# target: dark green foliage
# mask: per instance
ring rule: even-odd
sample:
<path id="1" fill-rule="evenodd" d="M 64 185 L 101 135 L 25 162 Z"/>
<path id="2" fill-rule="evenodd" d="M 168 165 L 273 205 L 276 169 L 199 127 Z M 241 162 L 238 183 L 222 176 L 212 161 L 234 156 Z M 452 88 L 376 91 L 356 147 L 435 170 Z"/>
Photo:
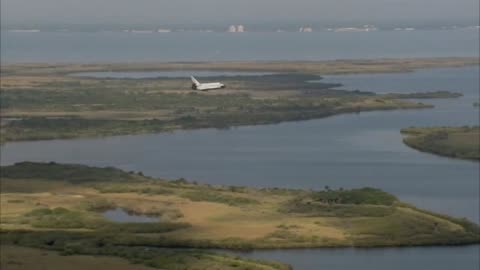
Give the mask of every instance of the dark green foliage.
<path id="1" fill-rule="evenodd" d="M 402 129 L 401 133 L 408 136 L 404 138 L 403 142 L 407 145 L 422 152 L 426 152 L 449 157 L 474 160 L 480 160 L 480 128 L 477 126 L 465 126 L 463 127 L 441 127 L 419 128 L 410 128 Z"/>
<path id="2" fill-rule="evenodd" d="M 105 199 L 98 199 L 94 200 L 89 200 L 83 204 L 85 204 L 85 206 L 86 210 L 91 211 L 97 212 L 101 212 L 116 208 L 117 207 L 115 203 L 112 202 Z"/>
<path id="3" fill-rule="evenodd" d="M 98 226 L 103 222 L 94 218 L 89 217 L 84 213 L 78 211 L 74 211 L 63 208 L 56 208 L 54 209 L 44 208 L 33 210 L 25 215 L 25 217 L 32 226 L 40 228 L 74 229 L 89 228 L 94 228 Z"/>
<path id="4" fill-rule="evenodd" d="M 369 205 L 352 205 L 332 204 L 328 204 L 303 200 L 299 199 L 294 200 L 290 201 L 279 211 L 290 213 L 302 214 L 310 216 L 333 217 L 384 217 L 392 214 L 396 209 L 392 207 Z"/>
<path id="5" fill-rule="evenodd" d="M 396 197 L 379 189 L 369 188 L 346 190 L 341 189 L 333 190 L 327 186 L 324 191 L 313 192 L 299 195 L 294 199 L 285 204 L 280 211 L 285 212 L 302 214 L 314 216 L 345 217 L 383 217 L 391 214 L 395 211 L 393 204 L 398 201 Z"/>
<path id="6" fill-rule="evenodd" d="M 2 244 L 9 245 L 15 245 L 59 251 L 64 255 L 79 255 L 112 256 L 121 257 L 127 259 L 133 263 L 142 264 L 156 268 L 163 269 L 170 269 L 185 270 L 189 269 L 208 270 L 238 269 L 263 270 L 267 269 L 290 270 L 292 268 L 287 265 L 275 262 L 269 262 L 245 259 L 226 254 L 190 249 L 182 249 L 160 248 L 153 246 L 139 246 L 127 245 L 118 243 L 115 239 L 120 238 L 114 232 L 109 234 L 52 231 L 46 232 L 10 232 L 1 234 Z"/>
<path id="7" fill-rule="evenodd" d="M 127 184 L 120 184 L 116 183 L 112 185 L 108 183 L 96 184 L 92 186 L 102 193 L 134 193 L 152 195 L 165 195 L 172 194 L 172 191 L 164 187 L 164 183 L 159 182 L 151 185 L 145 183 L 145 184 L 141 186 L 131 185 Z"/>
<path id="8" fill-rule="evenodd" d="M 229 195 L 218 192 L 206 190 L 201 190 L 199 191 L 195 191 L 189 192 L 182 194 L 182 197 L 187 198 L 193 201 L 206 201 L 213 202 L 222 203 L 234 206 L 237 205 L 253 204 L 257 204 L 258 201 L 251 199 L 242 197 L 234 196 Z"/>
<path id="9" fill-rule="evenodd" d="M 37 228 L 64 229 L 93 229 L 110 233 L 163 233 L 190 227 L 190 224 L 186 223 L 161 222 L 143 223 L 120 223 L 110 222 L 104 219 L 100 216 L 93 215 L 83 212 L 70 210 L 63 208 L 56 208 L 52 209 L 46 208 L 42 208 L 33 210 L 25 215 L 26 222 Z"/>
<path id="10" fill-rule="evenodd" d="M 457 218 L 442 214 L 440 214 L 421 209 L 415 207 L 410 205 L 407 206 L 409 207 L 416 210 L 417 211 L 431 215 L 439 218 L 448 220 L 453 223 L 457 224 L 463 227 L 465 231 L 474 235 L 478 235 L 477 236 L 480 241 L 480 226 L 477 224 L 465 218 Z"/>
<path id="11" fill-rule="evenodd" d="M 402 93 L 387 94 L 386 96 L 390 98 L 409 99 L 419 99 L 448 98 L 456 98 L 461 97 L 464 95 L 462 93 L 458 93 L 446 91 L 433 91 L 431 92 L 424 92 L 408 93 L 400 94 Z"/>
<path id="12" fill-rule="evenodd" d="M 367 223 L 362 222 L 361 220 L 353 221 L 349 224 L 356 233 L 352 235 L 351 239 L 355 246 L 402 246 L 417 245 L 421 243 L 421 245 L 450 245 L 474 243 L 480 242 L 480 235 L 478 232 L 478 225 L 473 224 L 469 225 L 455 222 L 452 218 L 453 224 L 460 225 L 465 230 L 452 230 L 449 224 L 436 222 L 429 217 L 430 213 L 425 211 L 426 216 L 420 215 L 412 215 L 408 213 L 398 211 L 385 220 L 372 220 Z M 470 231 L 471 227 L 476 227 L 477 232 Z"/>
<path id="13" fill-rule="evenodd" d="M 25 162 L 21 162 L 10 166 L 5 166 L 1 168 L 1 178 L 20 179 L 45 179 L 59 181 L 66 181 L 74 183 L 80 183 L 96 181 L 127 181 L 132 180 L 135 178 L 130 174 L 118 169 L 110 167 L 103 168 L 93 167 L 82 165 L 58 164 L 53 162 L 47 163 Z"/>
<path id="14" fill-rule="evenodd" d="M 98 228 L 101 232 L 102 230 L 109 233 L 141 233 L 139 234 L 146 233 L 164 233 L 187 228 L 191 227 L 191 225 L 187 223 L 182 223 L 162 222 L 156 223 L 153 222 L 149 223 L 110 223 Z"/>
<path id="15" fill-rule="evenodd" d="M 314 201 L 329 204 L 354 204 L 383 205 L 389 206 L 398 200 L 396 197 L 390 194 L 379 189 L 370 188 L 366 188 L 347 190 L 333 190 L 329 189 L 322 191 L 315 192 L 310 196 Z"/>
<path id="16" fill-rule="evenodd" d="M 202 106 L 214 106 L 220 104 L 224 106 L 234 106 L 240 104 L 257 104 L 254 100 L 245 95 L 221 95 L 207 96 L 194 93 L 188 94 L 174 94 L 157 92 L 153 94 L 147 89 L 138 89 L 138 82 L 131 86 L 127 85 L 135 82 L 123 83 L 110 81 L 105 85 L 98 84 L 91 86 L 85 86 L 81 88 L 65 86 L 64 90 L 56 90 L 52 88 L 21 89 L 17 89 L 10 91 L 2 91 L 2 108 L 7 109 L 42 110 L 57 110 L 74 112 L 81 111 L 89 111 L 112 110 L 120 109 L 125 110 L 137 110 L 144 111 L 149 110 L 172 109 L 178 109 L 177 105 L 182 104 L 183 108 Z M 133 90 L 127 90 L 129 86 Z"/>
<path id="17" fill-rule="evenodd" d="M 2 140 L 7 141 L 39 140 L 58 139 L 64 139 L 80 137 L 110 136 L 139 133 L 151 133 L 160 132 L 168 130 L 169 122 L 154 119 L 150 120 L 140 120 L 136 121 L 130 120 L 87 119 L 74 117 L 60 118 L 56 118 L 34 117 L 10 122 L 6 125 Z"/>

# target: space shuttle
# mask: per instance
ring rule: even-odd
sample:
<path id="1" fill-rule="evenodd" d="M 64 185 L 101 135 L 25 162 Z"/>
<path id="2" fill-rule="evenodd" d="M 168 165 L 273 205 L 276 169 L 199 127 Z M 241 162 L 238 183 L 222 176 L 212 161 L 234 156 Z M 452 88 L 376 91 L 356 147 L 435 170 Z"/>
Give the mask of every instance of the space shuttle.
<path id="1" fill-rule="evenodd" d="M 192 85 L 192 89 L 196 90 L 205 91 L 224 88 L 226 87 L 225 84 L 219 82 L 205 83 L 201 83 L 192 76 L 191 77 Z"/>

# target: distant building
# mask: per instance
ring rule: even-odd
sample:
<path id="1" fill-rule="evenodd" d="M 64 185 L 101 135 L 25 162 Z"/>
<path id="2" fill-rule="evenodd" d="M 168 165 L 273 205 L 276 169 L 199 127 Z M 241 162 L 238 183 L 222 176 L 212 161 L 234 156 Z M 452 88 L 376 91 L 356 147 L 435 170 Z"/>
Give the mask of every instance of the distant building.
<path id="1" fill-rule="evenodd" d="M 299 30 L 299 32 L 313 32 L 313 29 L 310 27 L 301 27 Z"/>
<path id="2" fill-rule="evenodd" d="M 336 32 L 362 32 L 365 30 L 361 28 L 349 27 L 345 27 L 347 28 L 338 28 L 333 31 Z"/>
<path id="3" fill-rule="evenodd" d="M 364 25 L 363 28 L 365 32 L 376 31 L 379 29 L 375 26 L 373 25 Z"/>
<path id="4" fill-rule="evenodd" d="M 412 28 L 395 28 L 394 31 L 413 31 L 416 29 Z"/>
<path id="5" fill-rule="evenodd" d="M 231 25 L 228 30 L 228 32 L 233 33 L 237 32 L 237 29 L 235 25 Z"/>
<path id="6" fill-rule="evenodd" d="M 138 30 L 134 29 L 129 32 L 133 33 L 146 34 L 152 33 L 155 31 L 151 30 Z"/>
<path id="7" fill-rule="evenodd" d="M 334 29 L 334 32 L 366 32 L 375 31 L 379 30 L 373 25 L 362 25 L 364 26 L 359 28 L 357 27 L 352 27 L 338 28 Z"/>
<path id="8" fill-rule="evenodd" d="M 156 31 L 159 33 L 168 33 L 172 31 L 169 29 L 163 29 L 161 28 Z"/>
<path id="9" fill-rule="evenodd" d="M 230 25 L 227 31 L 231 33 L 239 33 L 246 32 L 246 30 L 244 26 L 242 25 Z"/>

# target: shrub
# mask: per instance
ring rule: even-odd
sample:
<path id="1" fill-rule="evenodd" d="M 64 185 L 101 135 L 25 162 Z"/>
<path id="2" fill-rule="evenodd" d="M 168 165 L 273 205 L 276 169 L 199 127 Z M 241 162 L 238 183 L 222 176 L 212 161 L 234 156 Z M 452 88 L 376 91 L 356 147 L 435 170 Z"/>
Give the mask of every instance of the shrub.
<path id="1" fill-rule="evenodd" d="M 195 191 L 189 192 L 182 194 L 182 197 L 189 199 L 193 201 L 204 201 L 221 203 L 230 205 L 234 206 L 236 205 L 255 204 L 259 202 L 253 199 L 235 196 L 223 194 L 219 192 L 212 191 L 206 190 L 202 190 L 200 191 Z"/>

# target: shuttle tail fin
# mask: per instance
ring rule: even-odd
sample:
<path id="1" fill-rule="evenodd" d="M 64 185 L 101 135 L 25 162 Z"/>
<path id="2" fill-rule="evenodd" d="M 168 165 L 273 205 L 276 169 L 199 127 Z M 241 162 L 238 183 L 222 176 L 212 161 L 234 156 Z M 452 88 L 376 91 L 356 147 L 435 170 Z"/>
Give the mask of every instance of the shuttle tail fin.
<path id="1" fill-rule="evenodd" d="M 199 86 L 201 84 L 192 76 L 191 75 L 191 80 L 192 82 L 195 86 Z"/>

